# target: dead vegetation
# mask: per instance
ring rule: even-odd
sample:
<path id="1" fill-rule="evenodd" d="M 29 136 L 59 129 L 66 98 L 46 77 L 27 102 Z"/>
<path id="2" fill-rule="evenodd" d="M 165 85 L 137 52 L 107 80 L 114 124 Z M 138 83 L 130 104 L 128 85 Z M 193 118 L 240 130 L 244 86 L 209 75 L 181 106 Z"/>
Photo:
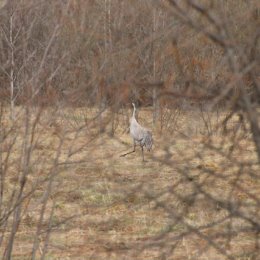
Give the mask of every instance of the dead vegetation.
<path id="1" fill-rule="evenodd" d="M 35 136 L 30 144 L 31 153 L 29 162 L 26 166 L 26 180 L 22 183 L 21 167 L 20 162 L 26 154 L 21 154 L 26 126 L 24 119 L 26 110 L 15 123 L 7 119 L 3 119 L 7 130 L 12 128 L 12 134 L 7 136 L 2 144 L 2 158 L 5 163 L 8 157 L 8 167 L 3 184 L 5 188 L 1 206 L 12 211 L 16 209 L 14 197 L 24 184 L 23 197 L 20 206 L 19 226 L 16 231 L 12 252 L 12 259 L 30 259 L 33 245 L 37 238 L 37 249 L 34 255 L 39 259 L 46 254 L 46 259 L 123 259 L 160 259 L 164 257 L 171 259 L 181 258 L 202 259 L 206 257 L 226 259 L 256 259 L 258 250 L 257 246 L 259 222 L 259 168 L 254 146 L 249 137 L 238 136 L 235 143 L 216 131 L 214 135 L 206 137 L 201 131 L 206 128 L 203 124 L 190 135 L 190 126 L 195 127 L 193 122 L 200 123 L 187 111 L 178 122 L 178 130 L 164 137 L 155 131 L 155 148 L 146 163 L 141 162 L 140 156 L 134 154 L 126 158 L 119 157 L 120 153 L 130 148 L 131 141 L 127 133 L 123 133 L 124 125 L 120 124 L 116 138 L 110 138 L 109 131 L 97 137 L 99 130 L 92 127 L 90 136 L 83 116 L 80 120 L 78 115 L 91 116 L 90 109 L 81 108 L 73 112 L 65 110 L 55 118 L 51 111 L 45 110 L 39 119 L 36 111 L 30 113 L 31 125 L 27 131 L 29 140 Z M 6 248 L 11 238 L 13 223 L 15 217 L 13 213 L 3 222 L 2 232 L 1 249 Z M 151 118 L 152 110 L 140 112 L 140 121 Z M 46 125 L 51 119 L 55 119 L 52 124 Z M 36 119 L 38 124 L 33 132 Z M 10 147 L 15 137 L 15 143 Z M 47 242 L 48 254 L 45 248 Z"/>
<path id="2" fill-rule="evenodd" d="M 34 0 L 1 1 L 0 9 L 0 255 L 2 260 L 91 259 L 207 259 L 256 260 L 259 254 L 260 153 L 259 66 L 259 5 L 257 0 L 248 1 L 240 0 L 217 1 L 173 0 L 162 1 L 80 0 L 56 1 Z M 140 110 L 138 120 L 153 131 L 155 145 L 153 152 L 147 155 L 147 163 L 142 162 L 139 150 L 125 158 L 119 156 L 131 149 L 129 130 L 130 105 L 134 101 Z"/>

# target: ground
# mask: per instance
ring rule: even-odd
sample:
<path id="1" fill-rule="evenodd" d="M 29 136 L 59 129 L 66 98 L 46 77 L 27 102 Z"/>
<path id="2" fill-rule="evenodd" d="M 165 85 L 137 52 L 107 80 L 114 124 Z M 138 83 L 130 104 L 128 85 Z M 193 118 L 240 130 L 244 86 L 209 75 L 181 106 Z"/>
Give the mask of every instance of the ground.
<path id="1" fill-rule="evenodd" d="M 47 233 L 49 236 L 47 259 L 209 259 L 233 259 L 240 260 L 257 259 L 259 247 L 259 201 L 260 197 L 259 178 L 259 167 L 254 146 L 249 136 L 232 138 L 216 130 L 209 135 L 202 119 L 196 118 L 189 112 L 181 113 L 175 121 L 175 126 L 161 130 L 159 126 L 152 128 L 151 122 L 144 119 L 152 117 L 149 109 L 141 113 L 139 121 L 153 129 L 155 147 L 151 153 L 145 152 L 146 163 L 143 163 L 140 150 L 125 157 L 119 157 L 122 153 L 131 150 L 131 141 L 125 124 L 119 125 L 112 137 L 107 125 L 107 131 L 99 134 L 98 123 L 94 124 L 82 111 L 77 113 L 70 110 L 51 121 L 49 115 L 39 122 L 35 131 L 33 150 L 26 187 L 28 191 L 36 186 L 34 194 L 23 202 L 21 222 L 14 242 L 13 259 L 29 259 L 36 232 L 39 243 L 38 256 L 43 255 Z M 5 190 L 7 199 L 10 192 L 17 184 L 19 176 L 16 163 L 10 163 L 10 172 L 5 183 L 9 188 Z M 50 176 L 54 176 L 42 223 L 38 226 L 40 214 L 47 190 Z M 11 162 L 20 158 L 20 147 L 25 139 L 20 136 L 11 153 Z M 11 230 L 11 220 L 5 234 L 6 242 Z M 21 136 L 24 128 L 20 127 L 18 132 Z M 41 185 L 34 186 L 37 179 Z M 46 230 L 53 228 L 50 234 Z"/>

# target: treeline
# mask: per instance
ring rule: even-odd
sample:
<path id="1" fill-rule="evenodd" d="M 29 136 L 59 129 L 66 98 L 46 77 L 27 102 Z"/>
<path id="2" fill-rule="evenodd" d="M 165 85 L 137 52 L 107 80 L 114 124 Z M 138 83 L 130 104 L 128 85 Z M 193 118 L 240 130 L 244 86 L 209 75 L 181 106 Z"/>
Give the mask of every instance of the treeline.
<path id="1" fill-rule="evenodd" d="M 13 106 L 29 102 L 40 105 L 51 105 L 58 102 L 68 105 L 81 106 L 96 105 L 102 107 L 110 106 L 119 107 L 132 101 L 138 101 L 145 105 L 152 105 L 156 108 L 160 102 L 170 105 L 182 105 L 183 100 L 195 103 L 199 100 L 211 100 L 222 93 L 223 97 L 237 99 L 240 92 L 234 79 L 243 83 L 247 92 L 253 97 L 257 97 L 254 85 L 257 79 L 256 64 L 259 57 L 259 12 L 257 0 L 201 1 L 199 5 L 192 1 L 178 1 L 82 0 L 59 1 L 45 0 L 11 0 L 3 4 L 0 13 L 1 24 L 0 37 L 0 89 L 0 98 Z M 229 60 L 235 58 L 234 64 Z M 232 85 L 228 91 L 227 86 Z"/>

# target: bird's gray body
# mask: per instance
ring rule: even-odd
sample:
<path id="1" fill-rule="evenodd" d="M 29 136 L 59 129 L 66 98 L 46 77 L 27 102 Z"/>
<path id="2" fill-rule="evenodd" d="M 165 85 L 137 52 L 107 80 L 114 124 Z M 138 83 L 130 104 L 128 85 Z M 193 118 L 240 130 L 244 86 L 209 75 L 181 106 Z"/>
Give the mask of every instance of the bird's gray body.
<path id="1" fill-rule="evenodd" d="M 147 129 L 141 126 L 137 121 L 135 116 L 136 110 L 135 104 L 133 103 L 132 103 L 134 110 L 133 109 L 133 114 L 130 120 L 130 134 L 133 139 L 134 148 L 133 152 L 135 152 L 136 143 L 137 144 L 141 146 L 142 152 L 143 162 L 144 160 L 143 146 L 144 148 L 145 146 L 147 150 L 150 151 L 152 147 L 153 143 L 152 132 Z"/>
<path id="2" fill-rule="evenodd" d="M 152 135 L 150 131 L 139 124 L 134 116 L 132 116 L 130 120 L 130 134 L 133 139 L 134 143 L 136 144 L 136 143 L 143 147 L 145 146 L 148 151 L 150 151 L 152 147 L 153 143 Z"/>
<path id="3" fill-rule="evenodd" d="M 135 152 L 135 149 L 136 145 L 140 145 L 140 146 L 142 150 L 142 157 L 144 162 L 144 156 L 143 147 L 146 147 L 147 150 L 150 151 L 152 147 L 153 143 L 152 132 L 147 129 L 141 126 L 137 121 L 135 116 L 136 110 L 135 105 L 133 102 L 132 104 L 134 108 L 133 114 L 130 120 L 130 134 L 133 139 L 133 144 L 134 146 L 133 151 L 126 153 L 120 156 L 122 157 L 134 152 Z"/>

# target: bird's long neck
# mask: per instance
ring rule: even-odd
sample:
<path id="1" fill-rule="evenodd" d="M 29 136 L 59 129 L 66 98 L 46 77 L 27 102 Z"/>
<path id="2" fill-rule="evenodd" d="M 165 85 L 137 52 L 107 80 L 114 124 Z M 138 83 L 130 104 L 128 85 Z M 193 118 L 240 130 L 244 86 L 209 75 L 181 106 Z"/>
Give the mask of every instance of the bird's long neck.
<path id="1" fill-rule="evenodd" d="M 136 109 L 134 105 L 133 115 L 134 119 L 136 114 Z"/>

